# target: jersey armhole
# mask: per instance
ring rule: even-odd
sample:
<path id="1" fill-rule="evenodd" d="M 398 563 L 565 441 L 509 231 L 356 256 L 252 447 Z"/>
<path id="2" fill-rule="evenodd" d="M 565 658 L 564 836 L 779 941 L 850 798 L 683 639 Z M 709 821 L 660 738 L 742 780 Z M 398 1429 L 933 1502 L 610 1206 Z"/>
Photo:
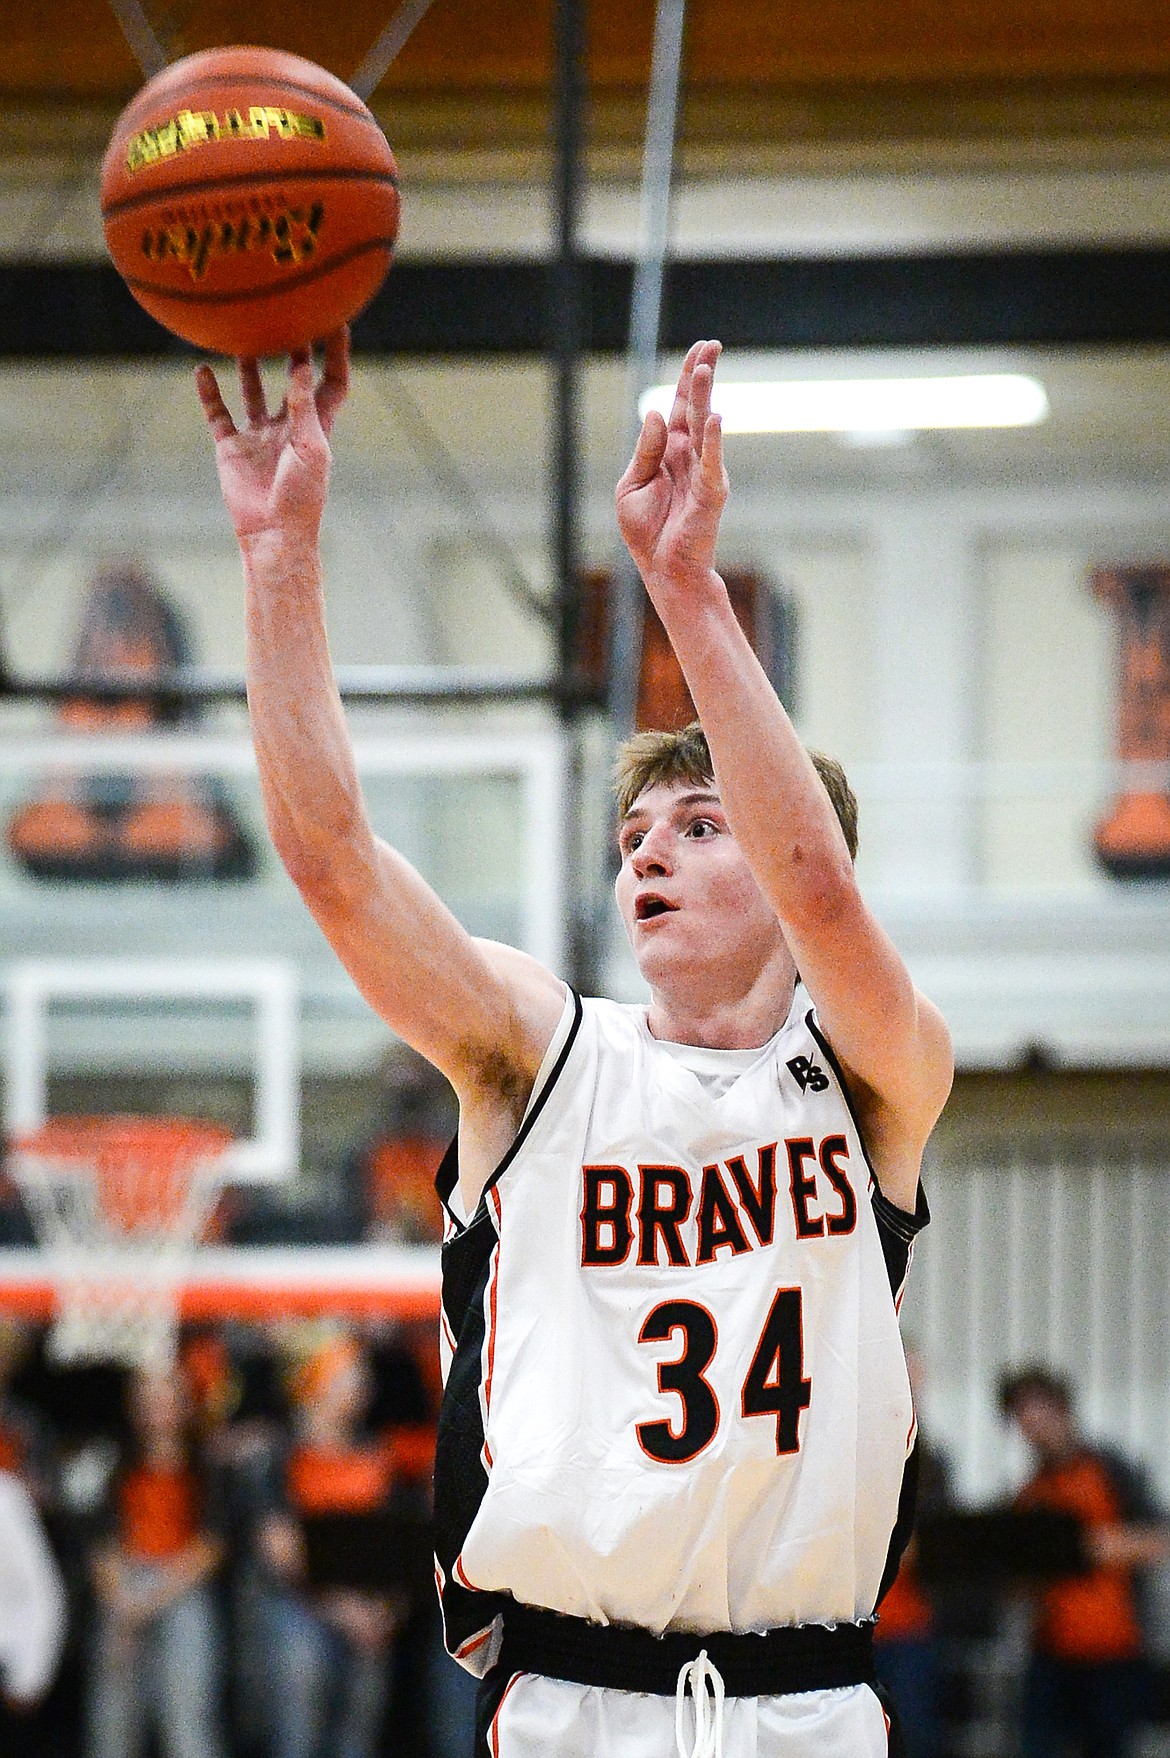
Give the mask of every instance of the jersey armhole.
<path id="1" fill-rule="evenodd" d="M 562 1071 L 579 1030 L 583 1015 L 582 1000 L 575 990 L 566 984 L 566 998 L 563 1012 L 545 1053 L 517 1134 L 500 1163 L 486 1182 L 480 1201 L 481 1208 L 488 1193 L 515 1158 L 538 1118 Z M 435 1187 L 451 1227 L 457 1232 L 465 1231 L 475 1217 L 465 1217 L 459 1191 L 458 1133 L 444 1154 L 435 1178 Z"/>
<path id="2" fill-rule="evenodd" d="M 847 1079 L 830 1042 L 816 1021 L 814 1008 L 810 1008 L 805 1017 L 806 1026 L 830 1065 L 854 1125 L 871 1178 L 871 1202 L 893 1295 L 896 1302 L 907 1277 L 914 1239 L 930 1221 L 929 1205 L 920 1179 L 913 1213 L 898 1207 L 882 1193 L 865 1140 Z"/>
<path id="3" fill-rule="evenodd" d="M 854 1126 L 874 1188 L 878 1188 L 876 1175 L 847 1078 L 832 1045 L 820 1027 L 815 1015 L 815 1008 L 810 1007 L 805 1016 L 805 1025 L 829 1064 Z"/>
<path id="4" fill-rule="evenodd" d="M 896 1206 L 875 1185 L 871 1193 L 871 1204 L 895 1305 L 899 1302 L 909 1269 L 916 1237 L 929 1222 L 930 1212 L 924 1190 L 919 1182 L 916 1206 L 913 1214 Z"/>
<path id="5" fill-rule="evenodd" d="M 873 1185 L 875 1208 L 879 1199 L 891 1216 L 898 1216 L 912 1228 L 911 1237 L 929 1223 L 930 1214 L 920 1177 L 914 1213 L 899 1208 L 882 1195 L 879 1184 L 847 1078 L 834 1050 L 815 1018 L 815 1009 L 809 1008 L 805 1020 L 806 1026 L 829 1063 L 855 1128 Z"/>

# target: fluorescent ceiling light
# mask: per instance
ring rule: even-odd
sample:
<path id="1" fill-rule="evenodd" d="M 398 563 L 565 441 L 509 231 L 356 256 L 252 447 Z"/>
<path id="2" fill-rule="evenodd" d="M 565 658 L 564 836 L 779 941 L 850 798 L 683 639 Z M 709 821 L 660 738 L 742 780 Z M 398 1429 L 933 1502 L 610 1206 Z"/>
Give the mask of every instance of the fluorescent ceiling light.
<path id="1" fill-rule="evenodd" d="M 1050 408 L 1044 387 L 1033 377 L 1016 374 L 984 374 L 928 378 L 736 382 L 716 382 L 712 407 L 722 415 L 725 433 L 865 432 L 1029 426 L 1045 419 Z M 642 417 L 653 406 L 669 417 L 675 387 L 667 385 L 652 388 L 639 400 Z"/>

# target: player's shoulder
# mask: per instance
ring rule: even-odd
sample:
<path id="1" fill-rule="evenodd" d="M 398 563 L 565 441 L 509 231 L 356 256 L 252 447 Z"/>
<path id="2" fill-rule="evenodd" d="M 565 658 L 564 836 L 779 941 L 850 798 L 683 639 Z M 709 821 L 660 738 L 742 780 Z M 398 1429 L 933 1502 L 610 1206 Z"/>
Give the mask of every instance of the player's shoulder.
<path id="1" fill-rule="evenodd" d="M 621 1002 L 602 996 L 587 996 L 582 998 L 585 1014 L 599 1026 L 618 1035 L 644 1038 L 652 1042 L 646 1023 L 647 1010 L 644 1004 Z"/>
<path id="2" fill-rule="evenodd" d="M 840 1071 L 826 1033 L 820 1021 L 815 1001 L 799 978 L 794 989 L 789 1010 L 771 1040 L 771 1049 L 781 1058 L 791 1055 L 794 1049 L 806 1048 L 810 1054 L 831 1062 L 835 1075 Z"/>
<path id="3" fill-rule="evenodd" d="M 578 996 L 575 990 L 534 955 L 506 943 L 478 937 L 476 944 L 496 975 L 519 1001 L 539 1011 L 550 1042 L 572 999 L 584 1023 L 590 1023 L 604 1034 L 627 1040 L 646 1035 L 646 1009 L 643 1004 L 620 1002 L 601 996 Z"/>
<path id="4" fill-rule="evenodd" d="M 497 977 L 510 986 L 518 984 L 536 994 L 544 995 L 562 1004 L 566 993 L 566 984 L 550 967 L 530 953 L 509 944 L 477 936 L 475 944 Z"/>

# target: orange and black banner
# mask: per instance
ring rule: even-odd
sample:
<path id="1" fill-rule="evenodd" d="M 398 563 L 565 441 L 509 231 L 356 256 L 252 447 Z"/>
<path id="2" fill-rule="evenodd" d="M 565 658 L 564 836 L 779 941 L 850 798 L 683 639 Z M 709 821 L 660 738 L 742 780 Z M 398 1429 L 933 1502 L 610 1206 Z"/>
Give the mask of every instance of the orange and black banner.
<path id="1" fill-rule="evenodd" d="M 1117 755 L 1124 761 L 1170 764 L 1170 563 L 1097 571 L 1093 578 L 1093 591 L 1112 607 L 1118 623 L 1120 643 Z M 1108 816 L 1096 829 L 1095 844 L 1100 859 L 1109 871 L 1121 878 L 1170 878 L 1170 793 L 1165 785 L 1125 789 L 1116 799 Z"/>

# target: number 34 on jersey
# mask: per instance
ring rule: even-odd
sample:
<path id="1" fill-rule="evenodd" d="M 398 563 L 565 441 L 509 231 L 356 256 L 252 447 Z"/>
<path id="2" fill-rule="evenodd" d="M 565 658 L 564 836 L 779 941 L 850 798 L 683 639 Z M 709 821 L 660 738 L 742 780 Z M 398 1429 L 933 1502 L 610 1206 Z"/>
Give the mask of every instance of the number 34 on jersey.
<path id="1" fill-rule="evenodd" d="M 857 1224 L 857 1201 L 847 1166 L 849 1151 L 845 1135 L 833 1134 L 818 1141 L 809 1135 L 759 1147 L 753 1156 L 739 1155 L 704 1167 L 697 1182 L 685 1167 L 673 1165 L 588 1165 L 582 1168 L 581 1263 L 584 1269 L 624 1265 L 694 1267 L 772 1246 L 780 1226 L 801 1242 L 852 1234 Z M 658 1392 L 675 1394 L 680 1407 L 672 1418 L 647 1420 L 636 1425 L 638 1441 L 645 1454 L 663 1463 L 680 1464 L 696 1458 L 714 1440 L 723 1414 L 707 1374 L 718 1348 L 717 1322 L 705 1305 L 679 1297 L 658 1302 L 640 1324 L 639 1344 L 675 1341 L 681 1353 L 657 1365 Z M 799 1451 L 801 1416 L 811 1402 L 812 1386 L 803 1369 L 803 1294 L 798 1286 L 777 1289 L 742 1384 L 737 1419 L 773 1418 L 777 1456 Z"/>

